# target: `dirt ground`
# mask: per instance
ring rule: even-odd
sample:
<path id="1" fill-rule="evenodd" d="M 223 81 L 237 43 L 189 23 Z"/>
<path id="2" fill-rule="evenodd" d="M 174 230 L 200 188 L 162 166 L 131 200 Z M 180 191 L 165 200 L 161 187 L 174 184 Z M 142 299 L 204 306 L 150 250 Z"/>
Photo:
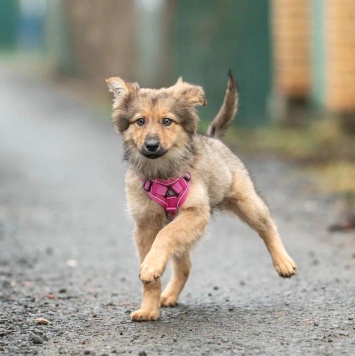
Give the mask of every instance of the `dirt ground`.
<path id="1" fill-rule="evenodd" d="M 268 158 L 243 158 L 259 188 L 272 210 L 287 249 L 298 265 L 299 273 L 290 280 L 281 280 L 273 269 L 270 257 L 258 236 L 240 221 L 228 216 L 216 216 L 211 223 L 209 234 L 195 249 L 191 276 L 176 308 L 164 309 L 158 322 L 132 323 L 128 314 L 139 306 L 141 294 L 138 276 L 138 261 L 131 235 L 133 224 L 126 210 L 123 178 L 126 167 L 123 162 L 120 138 L 114 134 L 108 117 L 103 118 L 91 112 L 70 95 L 58 91 L 55 87 L 12 72 L 0 63 L 0 354 L 37 354 L 41 355 L 78 354 L 106 355 L 127 353 L 135 355 L 296 355 L 355 355 L 355 233 L 328 233 L 326 227 L 337 220 L 338 202 L 318 190 L 317 183 L 296 167 Z M 36 325 L 36 318 L 45 318 L 50 322 L 46 325 Z M 163 278 L 165 284 L 171 272 L 167 271 Z"/>

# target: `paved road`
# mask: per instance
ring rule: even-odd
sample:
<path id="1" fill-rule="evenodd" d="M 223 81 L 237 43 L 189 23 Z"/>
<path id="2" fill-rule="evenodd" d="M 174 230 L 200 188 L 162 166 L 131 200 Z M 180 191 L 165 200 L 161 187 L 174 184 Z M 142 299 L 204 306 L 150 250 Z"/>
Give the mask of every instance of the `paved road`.
<path id="1" fill-rule="evenodd" d="M 288 251 L 298 264 L 299 274 L 290 280 L 282 280 L 276 274 L 263 244 L 253 231 L 232 217 L 218 215 L 211 224 L 209 236 L 196 247 L 191 277 L 183 293 L 178 307 L 164 310 L 159 321 L 148 323 L 131 323 L 129 313 L 140 305 L 140 283 L 138 279 L 138 263 L 131 235 L 133 225 L 126 212 L 123 179 L 125 168 L 122 162 L 120 139 L 114 134 L 108 119 L 99 118 L 68 95 L 59 92 L 51 86 L 11 72 L 0 65 L 0 354 L 38 354 L 42 355 L 71 354 L 148 354 L 204 355 L 307 354 L 328 355 L 355 354 L 355 236 L 351 234 L 327 234 L 325 226 L 335 220 L 337 208 L 334 200 L 323 196 L 317 191 L 315 182 L 295 168 L 267 158 L 244 159 L 274 213 Z M 36 325 L 35 320 L 40 317 L 48 319 L 49 325 Z M 167 281 L 168 271 L 162 280 Z"/>

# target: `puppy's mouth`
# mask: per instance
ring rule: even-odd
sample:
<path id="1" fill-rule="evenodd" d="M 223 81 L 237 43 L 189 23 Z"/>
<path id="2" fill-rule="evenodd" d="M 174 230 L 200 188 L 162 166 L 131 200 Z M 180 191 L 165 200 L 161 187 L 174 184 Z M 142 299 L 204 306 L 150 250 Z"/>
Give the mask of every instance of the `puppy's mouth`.
<path id="1" fill-rule="evenodd" d="M 143 149 L 139 152 L 147 158 L 152 159 L 156 159 L 163 156 L 163 155 L 167 153 L 167 150 L 161 149 L 155 152 L 149 152 L 148 150 L 144 149 Z"/>

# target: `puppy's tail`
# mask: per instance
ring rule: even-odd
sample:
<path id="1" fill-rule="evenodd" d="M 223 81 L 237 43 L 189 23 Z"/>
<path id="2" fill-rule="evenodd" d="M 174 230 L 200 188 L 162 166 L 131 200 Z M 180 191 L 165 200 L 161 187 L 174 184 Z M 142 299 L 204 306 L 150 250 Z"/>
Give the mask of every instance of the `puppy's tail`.
<path id="1" fill-rule="evenodd" d="M 208 127 L 207 134 L 212 137 L 220 138 L 222 137 L 234 118 L 237 112 L 238 106 L 238 94 L 237 85 L 230 69 L 229 71 L 229 79 L 223 103 L 218 113 L 212 122 Z"/>

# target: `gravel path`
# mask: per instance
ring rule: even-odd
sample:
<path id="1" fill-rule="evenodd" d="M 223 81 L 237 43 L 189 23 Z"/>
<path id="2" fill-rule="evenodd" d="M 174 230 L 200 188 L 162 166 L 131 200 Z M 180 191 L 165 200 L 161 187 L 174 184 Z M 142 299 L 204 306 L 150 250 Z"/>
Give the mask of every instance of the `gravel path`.
<path id="1" fill-rule="evenodd" d="M 135 355 L 233 355 L 266 355 L 305 354 L 330 355 L 355 355 L 355 237 L 353 233 L 329 235 L 325 227 L 335 221 L 337 208 L 335 201 L 322 195 L 310 178 L 295 168 L 271 159 L 244 159 L 273 212 L 288 251 L 298 265 L 299 274 L 290 280 L 282 280 L 276 274 L 263 244 L 253 231 L 232 217 L 218 215 L 210 225 L 210 234 L 195 248 L 192 273 L 177 307 L 163 310 L 160 321 L 147 323 L 131 323 L 128 314 L 139 306 L 141 292 L 138 277 L 138 263 L 131 235 L 133 225 L 126 212 L 123 179 L 125 168 L 121 160 L 121 144 L 107 119 L 98 118 L 68 95 L 50 86 L 12 72 L 0 64 L 0 354 L 38 354 L 42 355 L 75 354 L 105 355 L 128 353 Z M 35 324 L 38 317 L 50 321 L 47 325 Z M 162 279 L 166 282 L 170 271 Z"/>

